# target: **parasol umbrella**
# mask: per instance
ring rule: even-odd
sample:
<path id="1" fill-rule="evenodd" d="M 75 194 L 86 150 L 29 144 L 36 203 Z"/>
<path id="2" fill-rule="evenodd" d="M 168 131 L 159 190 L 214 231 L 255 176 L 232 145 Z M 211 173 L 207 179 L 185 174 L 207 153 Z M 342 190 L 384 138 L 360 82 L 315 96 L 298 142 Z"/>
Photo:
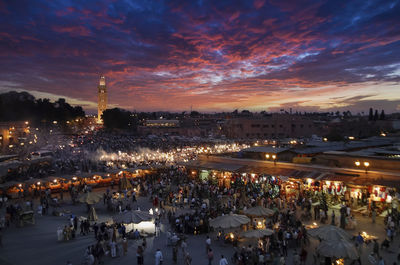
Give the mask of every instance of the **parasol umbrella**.
<path id="1" fill-rule="evenodd" d="M 131 223 L 137 224 L 143 221 L 149 221 L 153 219 L 155 217 L 154 216 L 146 212 L 141 211 L 137 210 L 131 210 L 133 211 L 129 211 L 118 214 L 113 216 L 113 220 L 114 222 L 130 224 Z"/>
<path id="2" fill-rule="evenodd" d="M 275 212 L 271 209 L 260 206 L 255 206 L 257 207 L 254 207 L 244 210 L 244 212 L 246 215 L 257 216 L 272 216 L 274 213 Z"/>
<path id="3" fill-rule="evenodd" d="M 313 228 L 308 230 L 307 232 L 312 236 L 320 238 L 322 240 L 335 241 L 348 240 L 346 241 L 352 240 L 350 236 L 346 231 L 341 228 L 331 225 L 324 225 L 326 226 L 321 226 L 317 228 Z"/>
<path id="4" fill-rule="evenodd" d="M 82 203 L 85 203 L 90 205 L 95 204 L 101 200 L 102 198 L 103 197 L 99 194 L 94 193 L 90 192 L 87 192 L 82 194 L 78 197 L 78 201 Z"/>
<path id="5" fill-rule="evenodd" d="M 325 257 L 346 258 L 352 259 L 353 260 L 358 259 L 359 255 L 357 250 L 353 243 L 349 242 L 346 240 L 334 240 L 330 241 L 324 240 L 319 245 L 317 249 L 317 252 L 321 255 Z"/>
<path id="6" fill-rule="evenodd" d="M 261 229 L 259 230 L 249 230 L 241 233 L 242 238 L 243 237 L 250 238 L 260 238 L 265 236 L 269 236 L 273 234 L 274 232 L 273 230 L 269 229 Z"/>
<path id="7" fill-rule="evenodd" d="M 241 225 L 246 224 L 250 222 L 250 219 L 246 216 L 244 215 L 230 214 L 229 215 L 225 215 L 215 218 L 210 221 L 210 226 L 214 227 L 215 228 L 225 228 L 223 229 L 239 227 Z"/>
<path id="8" fill-rule="evenodd" d="M 133 189 L 133 188 L 131 184 L 126 177 L 123 177 L 120 181 L 120 189 L 123 190 L 129 190 Z"/>
<path id="9" fill-rule="evenodd" d="M 98 220 L 98 216 L 97 215 L 94 207 L 90 207 L 90 210 L 88 216 L 88 220 L 91 221 L 96 221 Z"/>

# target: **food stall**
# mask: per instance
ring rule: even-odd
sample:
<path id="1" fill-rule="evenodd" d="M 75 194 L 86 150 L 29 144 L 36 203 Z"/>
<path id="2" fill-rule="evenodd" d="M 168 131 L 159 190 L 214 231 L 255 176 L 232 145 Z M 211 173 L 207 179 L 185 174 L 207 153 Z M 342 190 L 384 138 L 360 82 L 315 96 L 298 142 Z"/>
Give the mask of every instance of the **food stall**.
<path id="1" fill-rule="evenodd" d="M 54 177 L 46 177 L 48 178 L 44 178 L 43 181 L 46 188 L 48 188 L 53 191 L 54 190 L 61 190 L 62 187 L 63 189 L 62 183 L 63 185 L 63 180 L 62 178 Z"/>

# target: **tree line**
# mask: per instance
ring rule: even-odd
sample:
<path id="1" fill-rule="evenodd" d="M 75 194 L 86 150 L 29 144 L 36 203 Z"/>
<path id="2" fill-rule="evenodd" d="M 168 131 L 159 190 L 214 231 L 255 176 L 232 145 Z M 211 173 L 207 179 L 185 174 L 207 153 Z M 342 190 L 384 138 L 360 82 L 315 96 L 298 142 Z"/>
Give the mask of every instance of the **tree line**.
<path id="1" fill-rule="evenodd" d="M 56 102 L 51 102 L 49 98 L 37 99 L 34 96 L 27 92 L 18 92 L 12 91 L 6 93 L 0 94 L 0 121 L 29 121 L 33 124 L 43 124 L 50 123 L 54 121 L 60 121 L 58 122 L 66 121 L 86 116 L 81 106 L 72 107 L 64 98 L 59 98 Z"/>

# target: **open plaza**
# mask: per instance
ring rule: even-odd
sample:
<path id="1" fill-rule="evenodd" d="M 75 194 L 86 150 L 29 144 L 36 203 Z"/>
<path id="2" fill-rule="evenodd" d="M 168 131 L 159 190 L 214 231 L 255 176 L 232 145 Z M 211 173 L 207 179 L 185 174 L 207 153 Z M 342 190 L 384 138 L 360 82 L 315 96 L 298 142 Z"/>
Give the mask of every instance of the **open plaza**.
<path id="1" fill-rule="evenodd" d="M 388 264 L 398 263 L 400 218 L 397 209 L 398 205 L 396 188 L 376 184 L 351 182 L 333 178 L 321 173 L 306 174 L 272 167 L 279 175 L 261 173 L 245 172 L 246 168 L 223 163 L 204 161 L 177 166 L 152 167 L 108 173 L 97 173 L 27 180 L 23 182 L 9 182 L 3 185 L 3 193 L 1 203 L 1 233 L 0 264 L 162 264 L 204 264 L 231 264 L 382 264 L 382 258 Z"/>

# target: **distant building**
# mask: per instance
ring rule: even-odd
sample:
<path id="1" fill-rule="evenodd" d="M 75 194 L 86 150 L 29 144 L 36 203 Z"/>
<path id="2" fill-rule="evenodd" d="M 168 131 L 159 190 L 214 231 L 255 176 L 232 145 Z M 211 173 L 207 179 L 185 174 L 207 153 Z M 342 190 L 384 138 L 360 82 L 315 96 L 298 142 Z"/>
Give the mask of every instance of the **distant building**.
<path id="1" fill-rule="evenodd" d="M 321 127 L 310 118 L 305 116 L 285 114 L 273 114 L 268 116 L 263 116 L 236 118 L 226 120 L 223 126 L 223 131 L 227 138 L 256 139 L 271 139 L 286 138 L 309 137 L 314 134 L 321 134 Z"/>
<path id="2" fill-rule="evenodd" d="M 107 90 L 106 86 L 105 77 L 101 75 L 98 88 L 98 119 L 97 117 L 98 123 L 102 123 L 102 119 L 101 117 L 103 113 L 107 108 Z"/>
<path id="3" fill-rule="evenodd" d="M 5 149 L 6 148 L 11 148 L 11 149 L 17 146 L 18 145 L 25 144 L 29 135 L 30 131 L 29 123 L 25 121 L 16 121 L 12 122 L 0 122 L 0 151 Z"/>

